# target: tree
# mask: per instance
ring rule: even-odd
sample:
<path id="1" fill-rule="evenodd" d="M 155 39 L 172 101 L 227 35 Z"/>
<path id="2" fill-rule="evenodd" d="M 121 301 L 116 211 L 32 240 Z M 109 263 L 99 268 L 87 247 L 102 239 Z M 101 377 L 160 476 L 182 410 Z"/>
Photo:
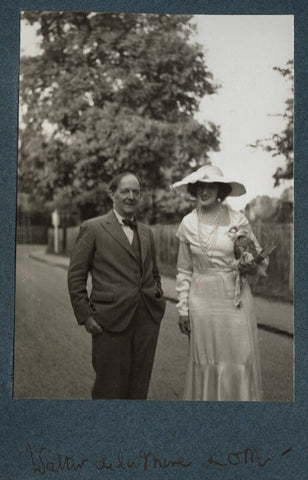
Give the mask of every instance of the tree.
<path id="1" fill-rule="evenodd" d="M 245 208 L 245 214 L 250 222 L 277 223 L 293 223 L 293 187 L 289 187 L 284 190 L 279 198 L 272 198 L 268 196 L 258 196 L 248 203 Z"/>
<path id="2" fill-rule="evenodd" d="M 294 65 L 293 60 L 289 60 L 285 68 L 273 67 L 277 71 L 290 82 L 291 86 L 292 97 L 285 102 L 286 107 L 284 114 L 277 114 L 285 119 L 286 125 L 284 129 L 279 133 L 274 134 L 271 138 L 260 140 L 262 139 L 257 140 L 256 144 L 250 146 L 255 147 L 261 147 L 264 151 L 271 152 L 273 157 L 281 155 L 285 158 L 285 167 L 278 167 L 273 176 L 274 180 L 274 186 L 278 186 L 282 180 L 291 179 L 293 178 L 293 163 L 294 159 L 293 148 L 293 95 Z"/>
<path id="3" fill-rule="evenodd" d="M 193 118 L 203 95 L 216 93 L 217 88 L 206 66 L 202 47 L 191 41 L 194 31 L 191 16 L 168 15 L 29 12 L 24 14 L 24 20 L 31 24 L 39 24 L 38 33 L 41 37 L 41 53 L 35 57 L 26 57 L 21 60 L 21 99 L 24 111 L 23 120 L 24 127 L 20 131 L 19 190 L 35 197 L 37 202 L 46 202 L 52 206 L 67 203 L 78 207 L 83 218 L 102 213 L 109 205 L 107 186 L 114 174 L 124 170 L 135 172 L 141 177 L 144 191 L 143 212 L 153 223 L 158 219 L 162 206 L 161 191 L 166 192 L 172 182 L 190 171 L 190 164 L 200 165 L 207 161 L 208 151 L 218 149 L 219 128 L 214 124 L 202 125 Z"/>

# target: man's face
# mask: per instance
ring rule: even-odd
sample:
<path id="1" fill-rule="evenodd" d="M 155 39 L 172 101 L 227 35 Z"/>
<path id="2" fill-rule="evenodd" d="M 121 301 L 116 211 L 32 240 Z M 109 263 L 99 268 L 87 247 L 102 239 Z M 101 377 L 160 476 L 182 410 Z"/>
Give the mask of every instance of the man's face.
<path id="1" fill-rule="evenodd" d="M 136 212 L 138 206 L 140 194 L 140 187 L 139 183 L 137 179 L 134 175 L 127 175 L 122 178 L 118 186 L 117 190 L 113 193 L 111 193 L 111 197 L 113 201 L 113 207 L 122 217 L 126 218 L 130 218 L 134 216 Z"/>

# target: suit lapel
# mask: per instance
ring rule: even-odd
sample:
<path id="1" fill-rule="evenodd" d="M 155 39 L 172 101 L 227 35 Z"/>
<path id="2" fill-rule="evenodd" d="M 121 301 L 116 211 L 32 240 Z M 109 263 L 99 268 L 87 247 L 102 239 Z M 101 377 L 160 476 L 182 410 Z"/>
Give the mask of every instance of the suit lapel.
<path id="1" fill-rule="evenodd" d="M 141 257 L 142 265 L 144 264 L 146 253 L 146 248 L 147 238 L 146 231 L 142 224 L 141 225 L 138 221 L 137 223 L 137 229 L 139 238 L 140 248 Z"/>
<path id="2" fill-rule="evenodd" d="M 114 239 L 119 244 L 131 255 L 136 259 L 134 252 L 124 232 L 115 215 L 112 210 L 105 216 L 102 222 L 102 225 Z"/>

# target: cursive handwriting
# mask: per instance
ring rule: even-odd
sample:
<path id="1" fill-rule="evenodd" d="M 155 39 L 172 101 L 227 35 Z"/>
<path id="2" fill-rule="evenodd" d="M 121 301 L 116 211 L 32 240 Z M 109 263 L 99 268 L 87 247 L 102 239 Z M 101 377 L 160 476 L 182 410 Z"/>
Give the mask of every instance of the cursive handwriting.
<path id="1" fill-rule="evenodd" d="M 33 473 L 37 473 L 44 476 L 48 472 L 57 473 L 61 471 L 74 471 L 81 470 L 84 466 L 89 460 L 85 458 L 78 462 L 79 463 L 74 462 L 73 458 L 67 455 L 57 454 L 53 460 L 48 456 L 49 452 L 46 447 L 42 447 L 38 450 L 37 455 L 34 454 L 31 444 L 28 442 L 26 448 L 30 456 Z"/>
<path id="2" fill-rule="evenodd" d="M 179 466 L 186 468 L 191 466 L 192 462 L 191 461 L 185 462 L 183 458 L 184 457 L 180 457 L 176 460 L 166 459 L 161 459 L 153 455 L 152 452 L 145 452 L 142 450 L 140 450 L 139 455 L 143 460 L 143 470 L 146 471 L 150 468 L 157 468 L 167 469 L 165 468 Z"/>
<path id="3" fill-rule="evenodd" d="M 266 466 L 269 462 L 273 461 L 273 457 L 268 457 L 261 459 L 257 448 L 247 448 L 243 450 L 236 452 L 232 452 L 228 453 L 224 462 L 216 460 L 211 455 L 208 459 L 208 463 L 221 467 L 232 466 L 232 467 L 240 465 L 256 464 L 257 466 L 262 468 Z M 292 451 L 292 447 L 289 448 L 280 454 L 284 456 Z"/>
<path id="4" fill-rule="evenodd" d="M 26 448 L 31 464 L 33 473 L 42 476 L 48 473 L 57 474 L 63 472 L 78 472 L 87 468 L 91 468 L 97 471 L 113 472 L 117 470 L 131 470 L 133 469 L 145 472 L 172 469 L 188 469 L 193 465 L 191 460 L 180 456 L 173 458 L 155 455 L 152 451 L 148 451 L 141 449 L 129 458 L 125 456 L 124 452 L 119 451 L 114 455 L 107 456 L 103 452 L 100 457 L 95 459 L 88 457 L 83 457 L 77 460 L 73 456 L 65 454 L 53 452 L 46 447 L 41 447 L 35 450 L 30 443 L 27 443 Z M 216 458 L 212 455 L 207 458 L 207 464 L 221 468 L 226 467 L 234 468 L 240 465 L 246 466 L 251 465 L 258 467 L 263 468 L 275 459 L 266 455 L 262 457 L 256 447 L 250 447 L 239 451 L 227 453 L 225 457 L 221 460 Z M 279 454 L 280 458 L 290 454 L 294 447 L 289 447 Z"/>
<path id="5" fill-rule="evenodd" d="M 33 473 L 43 476 L 47 473 L 52 473 L 56 474 L 65 471 L 79 471 L 88 466 L 94 467 L 98 471 L 106 470 L 111 472 L 117 470 L 139 469 L 143 471 L 147 471 L 155 469 L 165 469 L 178 467 L 185 468 L 191 467 L 192 463 L 190 460 L 186 460 L 181 456 L 175 459 L 158 457 L 150 451 L 145 451 L 141 449 L 135 457 L 127 460 L 122 452 L 118 452 L 114 459 L 108 459 L 103 453 L 99 460 L 93 460 L 87 457 L 81 459 L 77 461 L 71 456 L 58 453 L 54 454 L 47 447 L 41 447 L 35 452 L 30 443 L 27 443 L 26 449 L 30 459 Z"/>

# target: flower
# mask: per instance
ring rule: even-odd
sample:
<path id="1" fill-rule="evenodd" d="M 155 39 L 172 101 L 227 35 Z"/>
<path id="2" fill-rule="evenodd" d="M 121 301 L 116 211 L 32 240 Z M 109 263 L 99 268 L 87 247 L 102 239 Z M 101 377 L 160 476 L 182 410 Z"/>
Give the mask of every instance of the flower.
<path id="1" fill-rule="evenodd" d="M 254 242 L 251 238 L 247 229 L 239 227 L 236 225 L 231 225 L 228 231 L 228 234 L 234 244 L 235 266 L 237 270 L 237 274 L 235 284 L 235 295 L 234 302 L 237 307 L 240 307 L 241 302 L 240 295 L 242 287 L 243 279 L 246 275 L 254 275 L 258 274 L 261 276 L 266 276 L 265 268 L 263 264 L 264 260 L 268 257 L 275 247 L 274 246 L 262 248 L 259 252 Z"/>

